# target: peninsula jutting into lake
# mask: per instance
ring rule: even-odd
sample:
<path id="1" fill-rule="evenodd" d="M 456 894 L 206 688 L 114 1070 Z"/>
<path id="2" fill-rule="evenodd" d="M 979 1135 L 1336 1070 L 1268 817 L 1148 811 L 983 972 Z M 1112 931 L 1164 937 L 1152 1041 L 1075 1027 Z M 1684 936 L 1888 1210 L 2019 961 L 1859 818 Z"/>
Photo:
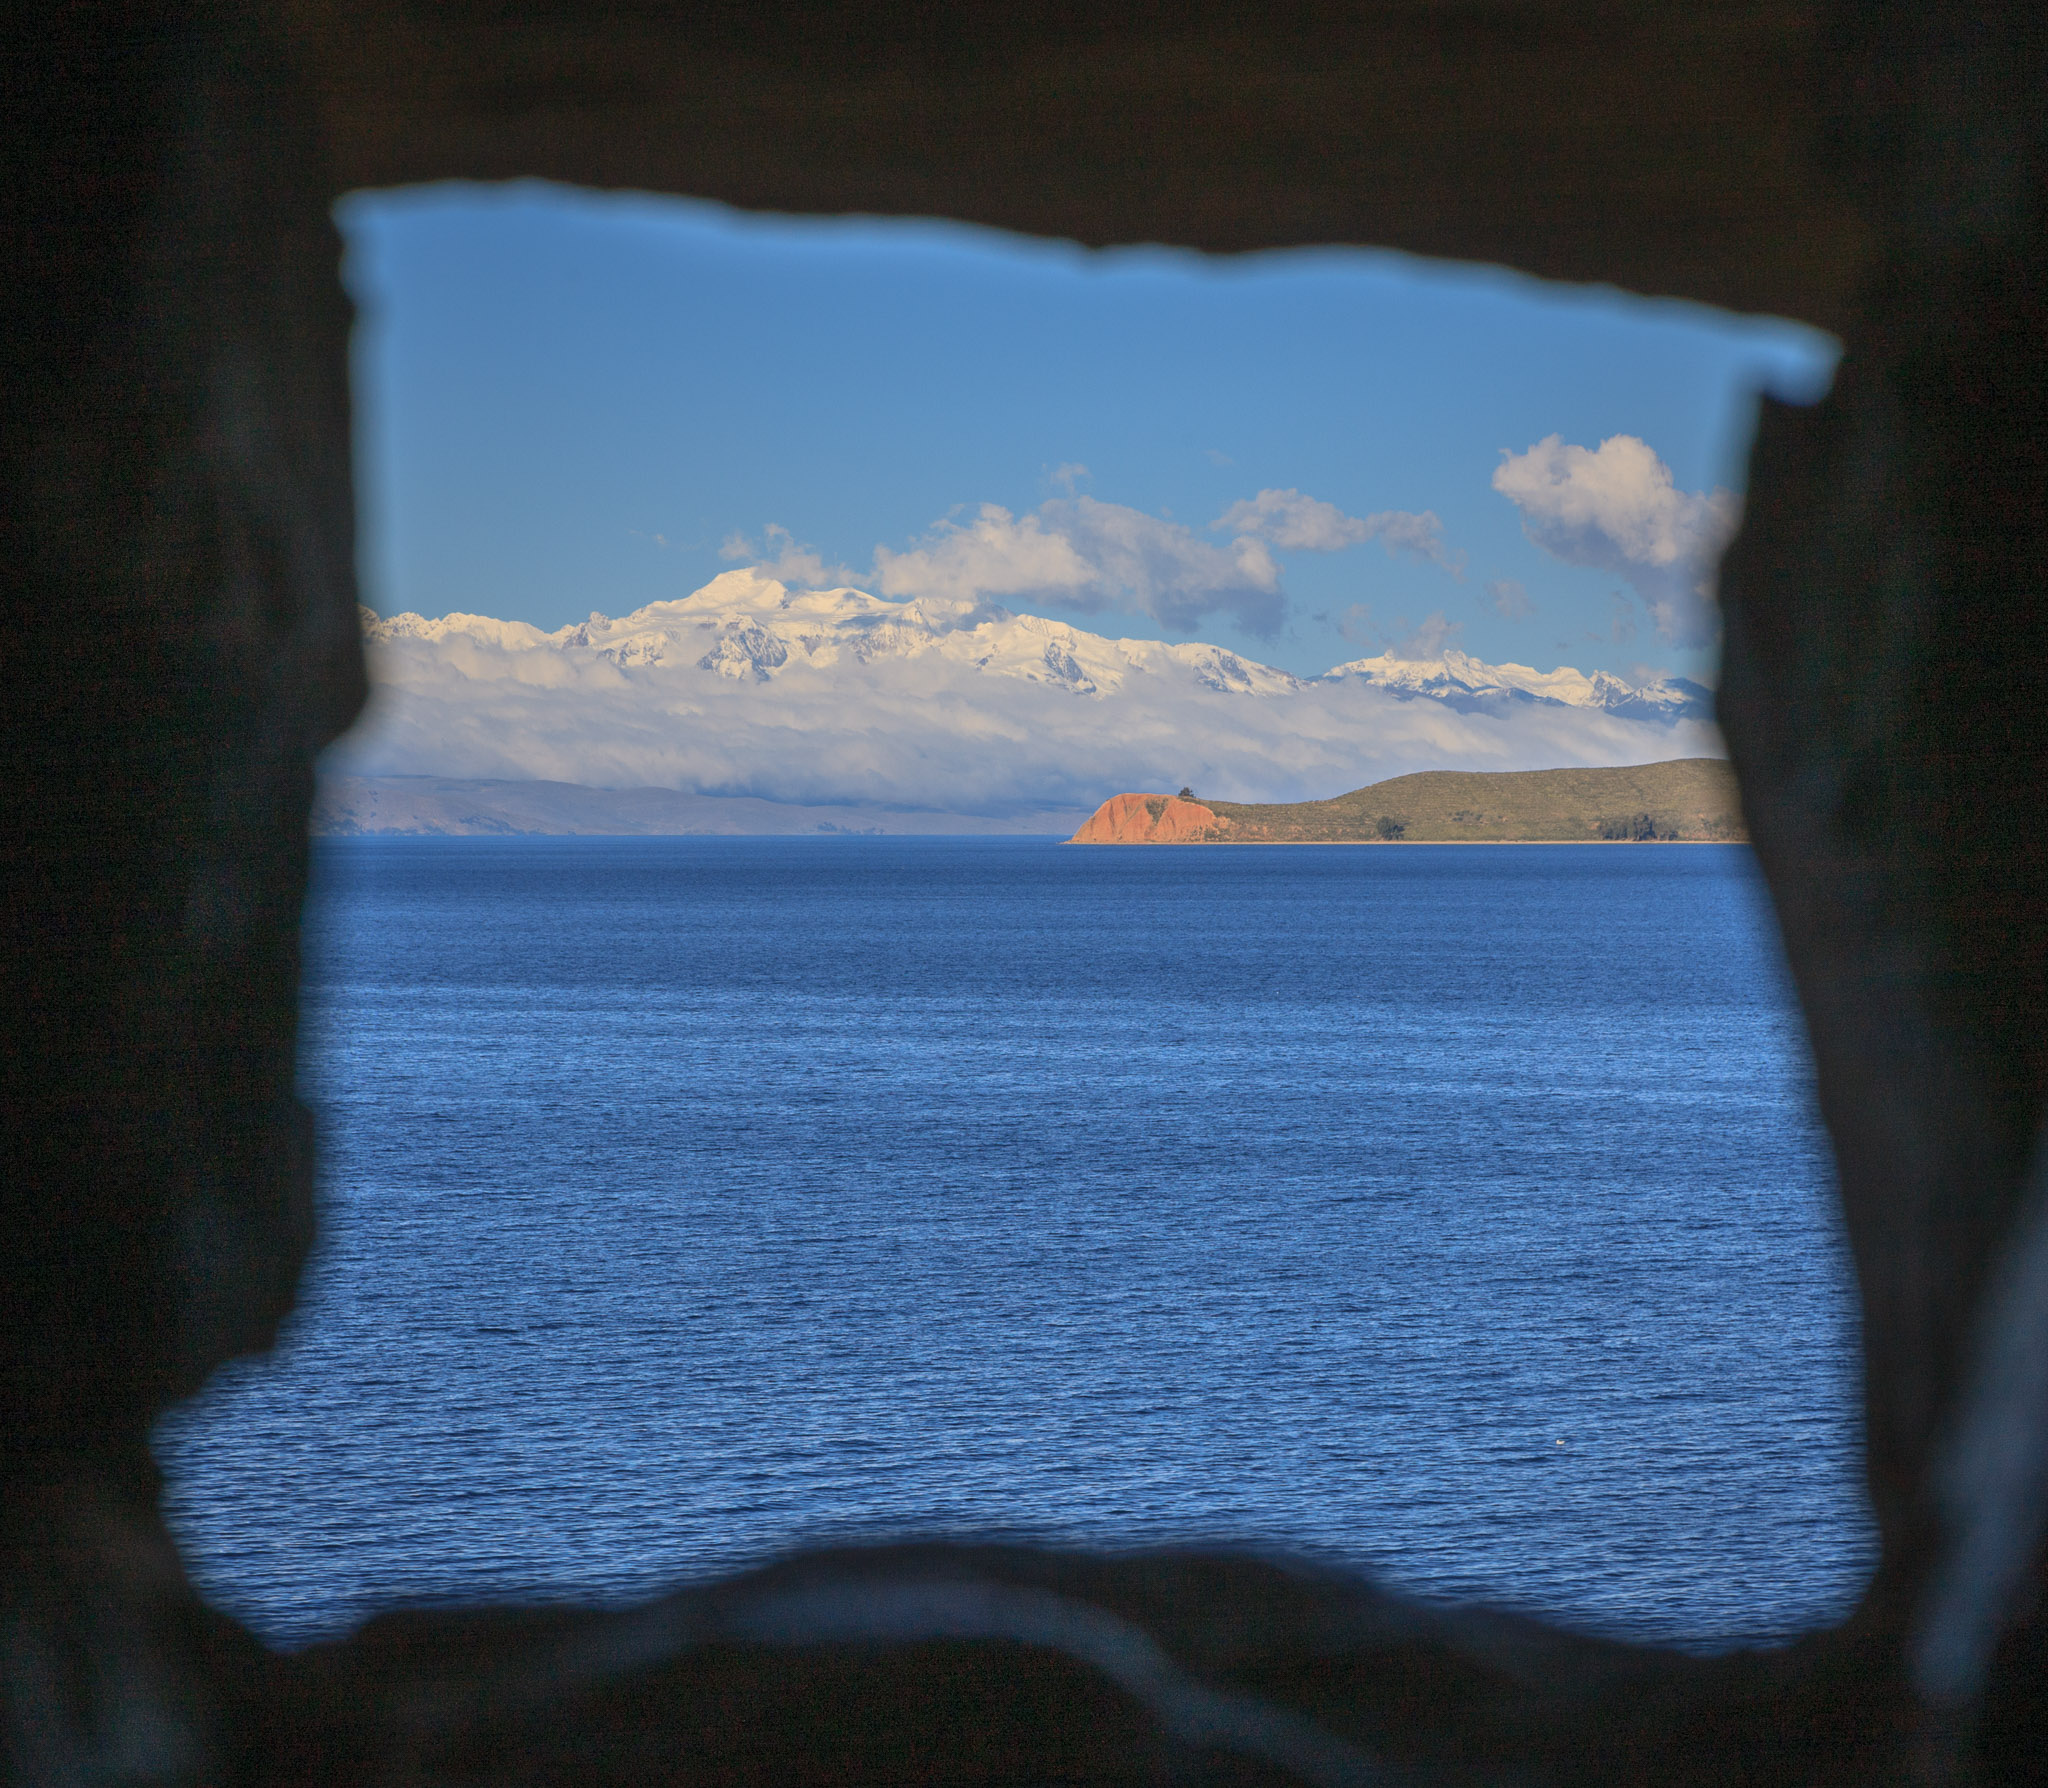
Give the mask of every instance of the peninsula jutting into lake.
<path id="1" fill-rule="evenodd" d="M 1399 776 L 1323 801 L 1265 804 L 1204 801 L 1185 788 L 1179 795 L 1120 794 L 1103 803 L 1070 842 L 1086 844 L 1742 841 L 1746 838 L 1733 771 L 1723 759 L 1694 758 L 1639 766 L 1508 772 L 1431 771 Z"/>

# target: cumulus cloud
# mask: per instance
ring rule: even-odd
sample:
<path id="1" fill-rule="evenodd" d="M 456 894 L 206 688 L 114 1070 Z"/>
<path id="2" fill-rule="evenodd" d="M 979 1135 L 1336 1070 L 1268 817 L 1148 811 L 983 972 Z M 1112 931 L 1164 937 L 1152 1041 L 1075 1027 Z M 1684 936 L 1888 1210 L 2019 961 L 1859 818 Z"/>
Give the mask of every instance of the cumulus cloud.
<path id="1" fill-rule="evenodd" d="M 1214 686 L 1188 668 L 1134 666 L 1116 691 L 1084 696 L 1056 681 L 992 675 L 967 655 L 935 651 L 820 664 L 790 662 L 765 681 L 721 675 L 681 652 L 667 662 L 626 666 L 586 648 L 501 639 L 485 631 L 381 638 L 370 654 L 376 693 L 368 722 L 340 748 L 330 767 L 358 773 L 549 780 L 609 787 L 657 787 L 808 803 L 880 802 L 933 812 L 993 816 L 1088 808 L 1121 789 L 1172 789 L 1189 780 L 1215 798 L 1264 801 L 1321 798 L 1407 771 L 1624 764 L 1719 752 L 1713 729 L 1693 722 L 1663 727 L 1592 710 L 1529 702 L 1466 713 L 1427 699 L 1404 700 L 1360 681 L 1298 683 L 1263 695 Z M 1065 635 L 1047 627 L 1049 649 Z"/>
<path id="2" fill-rule="evenodd" d="M 814 548 L 796 542 L 788 529 L 772 522 L 766 526 L 762 542 L 758 546 L 740 533 L 731 534 L 719 549 L 721 558 L 746 564 L 786 584 L 812 589 L 847 585 L 854 577 L 850 567 L 826 562 Z"/>
<path id="3" fill-rule="evenodd" d="M 993 597 L 1054 604 L 1088 612 L 1122 608 L 1149 616 L 1171 629 L 1190 630 L 1211 613 L 1227 613 L 1249 632 L 1268 638 L 1277 631 L 1286 611 L 1278 567 L 1263 541 L 1245 536 L 1222 548 L 1208 543 L 1180 524 L 1128 507 L 1085 497 L 1055 499 L 1020 517 L 995 504 L 983 505 L 970 521 L 942 521 L 918 545 L 903 553 L 877 547 L 874 584 L 884 596 L 903 598 L 930 596 L 975 600 Z"/>
<path id="4" fill-rule="evenodd" d="M 1380 640 L 1381 634 L 1375 624 L 1373 607 L 1368 603 L 1352 603 L 1338 616 L 1320 615 L 1316 618 L 1334 627 L 1341 637 L 1354 643 L 1372 643 Z"/>
<path id="5" fill-rule="evenodd" d="M 1391 646 L 1396 657 L 1408 661 L 1430 661 L 1440 658 L 1447 647 L 1453 645 L 1463 629 L 1463 623 L 1450 621 L 1442 611 L 1434 611 L 1421 624 Z"/>
<path id="6" fill-rule="evenodd" d="M 1515 579 L 1492 580 L 1484 585 L 1484 596 L 1489 605 L 1506 620 L 1520 620 L 1528 618 L 1536 612 L 1527 594 L 1525 586 Z"/>
<path id="7" fill-rule="evenodd" d="M 1463 630 L 1463 623 L 1450 620 L 1442 610 L 1432 612 L 1417 626 L 1405 615 L 1393 616 L 1390 623 L 1382 626 L 1371 604 L 1354 603 L 1339 615 L 1322 614 L 1315 617 L 1354 645 L 1377 648 L 1405 661 L 1428 661 L 1440 658 L 1446 648 L 1455 645 Z"/>
<path id="8" fill-rule="evenodd" d="M 1444 540 L 1441 520 L 1432 512 L 1384 511 L 1354 518 L 1335 505 L 1292 489 L 1266 489 L 1229 507 L 1210 529 L 1260 539 L 1282 550 L 1333 552 L 1377 539 L 1391 556 L 1402 553 L 1436 564 L 1456 574 L 1462 567 L 1463 555 L 1453 553 Z"/>
<path id="9" fill-rule="evenodd" d="M 1493 474 L 1492 487 L 1518 506 L 1528 538 L 1564 563 L 1601 569 L 1622 577 L 1636 589 L 1662 638 L 1677 645 L 1710 643 L 1716 628 L 1713 579 L 1720 552 L 1735 528 L 1740 506 L 1729 490 L 1689 493 L 1677 489 L 1670 469 L 1644 441 L 1628 434 L 1609 437 L 1595 450 L 1567 444 L 1555 433 L 1520 453 L 1507 452 Z"/>
<path id="10" fill-rule="evenodd" d="M 1237 501 L 1209 526 L 1214 530 L 1263 538 L 1285 550 L 1338 551 L 1369 539 L 1364 520 L 1348 515 L 1337 506 L 1292 489 L 1266 489 L 1253 498 Z"/>
<path id="11" fill-rule="evenodd" d="M 891 598 L 1000 599 L 1065 607 L 1091 613 L 1119 609 L 1149 617 L 1172 630 L 1191 631 L 1212 614 L 1227 614 L 1248 632 L 1268 639 L 1278 633 L 1288 607 L 1273 549 L 1330 552 L 1377 539 L 1390 555 L 1405 553 L 1461 575 L 1463 558 L 1449 549 L 1434 512 L 1385 511 L 1358 518 L 1298 490 L 1266 490 L 1233 506 L 1209 528 L 1233 536 L 1226 544 L 1215 544 L 1173 519 L 1078 494 L 1052 499 L 1022 516 L 996 504 L 982 504 L 967 520 L 945 518 L 904 551 L 877 546 L 869 586 Z M 851 583 L 856 576 L 771 522 L 759 542 L 737 533 L 725 540 L 720 556 L 751 566 L 788 585 L 814 589 Z M 1070 493 L 1089 472 L 1085 465 L 1063 462 L 1047 476 Z"/>

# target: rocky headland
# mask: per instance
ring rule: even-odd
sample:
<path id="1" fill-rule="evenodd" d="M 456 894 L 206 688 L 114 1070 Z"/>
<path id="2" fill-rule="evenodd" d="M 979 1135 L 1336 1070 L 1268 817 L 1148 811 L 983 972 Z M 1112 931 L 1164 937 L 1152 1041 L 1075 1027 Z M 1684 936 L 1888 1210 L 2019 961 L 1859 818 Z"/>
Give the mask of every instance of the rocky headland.
<path id="1" fill-rule="evenodd" d="M 1132 844 L 1213 842 L 1230 832 L 1231 823 L 1206 804 L 1179 797 L 1130 793 L 1110 797 L 1081 827 L 1069 842 L 1084 844 Z"/>
<path id="2" fill-rule="evenodd" d="M 1104 802 L 1070 841 L 1085 844 L 1260 843 L 1742 841 L 1747 837 L 1732 771 L 1721 758 L 1695 758 L 1637 766 L 1509 772 L 1425 772 L 1388 779 L 1327 800 L 1297 803 L 1252 804 L 1138 793 L 1119 794 Z"/>

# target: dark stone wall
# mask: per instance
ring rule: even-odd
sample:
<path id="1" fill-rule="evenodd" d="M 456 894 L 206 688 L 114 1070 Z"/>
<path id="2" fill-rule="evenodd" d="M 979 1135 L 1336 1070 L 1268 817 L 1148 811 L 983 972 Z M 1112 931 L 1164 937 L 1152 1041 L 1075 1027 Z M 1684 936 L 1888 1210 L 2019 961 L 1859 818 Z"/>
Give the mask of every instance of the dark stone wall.
<path id="1" fill-rule="evenodd" d="M 88 1 L 40 19 L 6 61 L 0 369 L 0 576 L 5 586 L 5 1099 L 0 1117 L 0 1779 L 70 1781 L 1213 1780 L 1655 1782 L 2035 1781 L 2047 1773 L 2039 1548 L 2048 1495 L 2048 1174 L 2037 1154 L 2048 1068 L 2048 836 L 2032 806 L 2048 749 L 2038 666 L 2048 661 L 2048 314 L 2043 314 L 2043 32 L 2031 8 L 1324 5 L 787 6 L 298 0 L 258 15 L 202 0 Z M 1837 391 L 1811 411 L 1766 405 L 1744 531 L 1725 561 L 1725 722 L 1813 1036 L 1863 1298 L 1870 1480 L 1886 1547 L 1876 1584 L 1848 1625 L 1778 1652 L 1714 1659 L 1594 1642 L 1488 1612 L 1420 1610 L 1354 1579 L 1273 1562 L 926 1547 L 811 1557 L 625 1613 L 396 1616 L 314 1654 L 279 1659 L 194 1597 L 158 1517 L 148 1424 L 226 1358 L 270 1344 L 311 1238 L 310 1137 L 294 1093 L 297 956 L 312 760 L 363 698 L 352 581 L 346 341 L 330 200 L 361 183 L 522 173 L 765 206 L 937 213 L 1101 242 L 1154 239 L 1219 250 L 1322 241 L 1388 245 L 1811 318 L 1848 343 Z"/>
<path id="2" fill-rule="evenodd" d="M 1219 0 L 1009 0 L 800 0 L 793 4 L 464 0 L 288 0 L 279 15 L 315 90 L 343 187 L 522 176 L 687 194 L 765 210 L 939 215 L 1094 244 L 1154 241 L 1219 251 L 1344 242 L 1509 265 L 1550 278 L 1595 281 L 1841 327 L 1875 243 L 1873 230 L 1814 129 L 1829 50 L 1823 13 L 1800 3 L 1623 4 L 1613 0 L 1271 0 L 1254 8 Z M 1851 94 L 1858 117 L 1879 95 Z"/>
<path id="3" fill-rule="evenodd" d="M 166 9 L 155 17 L 110 12 L 60 21 L 19 179 L 9 182 L 23 283 L 11 291 L 5 444 L 9 927 L 6 1326 L 0 1360 L 0 1421 L 16 1444 L 72 1448 L 118 1413 L 130 1430 L 234 1353 L 265 1346 L 291 1300 L 311 1225 L 308 1137 L 294 1094 L 298 924 L 312 755 L 353 719 L 364 689 L 355 611 L 344 300 L 318 137 L 260 36 Z"/>
<path id="4" fill-rule="evenodd" d="M 157 1515 L 148 1423 L 230 1355 L 267 1346 L 291 1301 L 312 1228 L 309 1135 L 294 1089 L 298 932 L 313 754 L 354 715 L 364 690 L 353 590 L 345 304 L 318 131 L 263 35 L 188 6 L 58 8 L 8 45 L 0 385 L 0 571 L 5 597 L 0 911 L 8 943 L 0 999 L 0 1686 L 0 1780 L 218 1779 L 248 1725 L 228 1710 L 250 1681 L 254 1644 L 196 1602 Z"/>

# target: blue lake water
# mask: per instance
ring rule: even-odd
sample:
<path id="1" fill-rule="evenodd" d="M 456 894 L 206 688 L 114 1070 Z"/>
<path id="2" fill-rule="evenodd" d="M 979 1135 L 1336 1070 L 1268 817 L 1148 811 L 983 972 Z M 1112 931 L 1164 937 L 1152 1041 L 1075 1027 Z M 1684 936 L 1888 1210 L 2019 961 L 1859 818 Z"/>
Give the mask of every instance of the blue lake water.
<path id="1" fill-rule="evenodd" d="M 1610 1632 L 1717 1644 L 1782 1636 L 1845 1611 L 1875 1553 L 1858 1479 L 1854 1315 L 1801 1033 L 1752 861 L 1741 846 L 1068 849 L 1032 840 L 368 839 L 322 841 L 308 959 L 306 1091 L 324 1126 L 325 1233 L 300 1310 L 277 1357 L 236 1367 L 160 1431 L 175 1524 L 208 1591 L 281 1643 L 332 1634 L 395 1599 L 640 1595 L 815 1540 L 938 1531 L 1126 1545 L 1213 1540 L 1313 1551 L 1431 1594 L 1496 1598 Z"/>

